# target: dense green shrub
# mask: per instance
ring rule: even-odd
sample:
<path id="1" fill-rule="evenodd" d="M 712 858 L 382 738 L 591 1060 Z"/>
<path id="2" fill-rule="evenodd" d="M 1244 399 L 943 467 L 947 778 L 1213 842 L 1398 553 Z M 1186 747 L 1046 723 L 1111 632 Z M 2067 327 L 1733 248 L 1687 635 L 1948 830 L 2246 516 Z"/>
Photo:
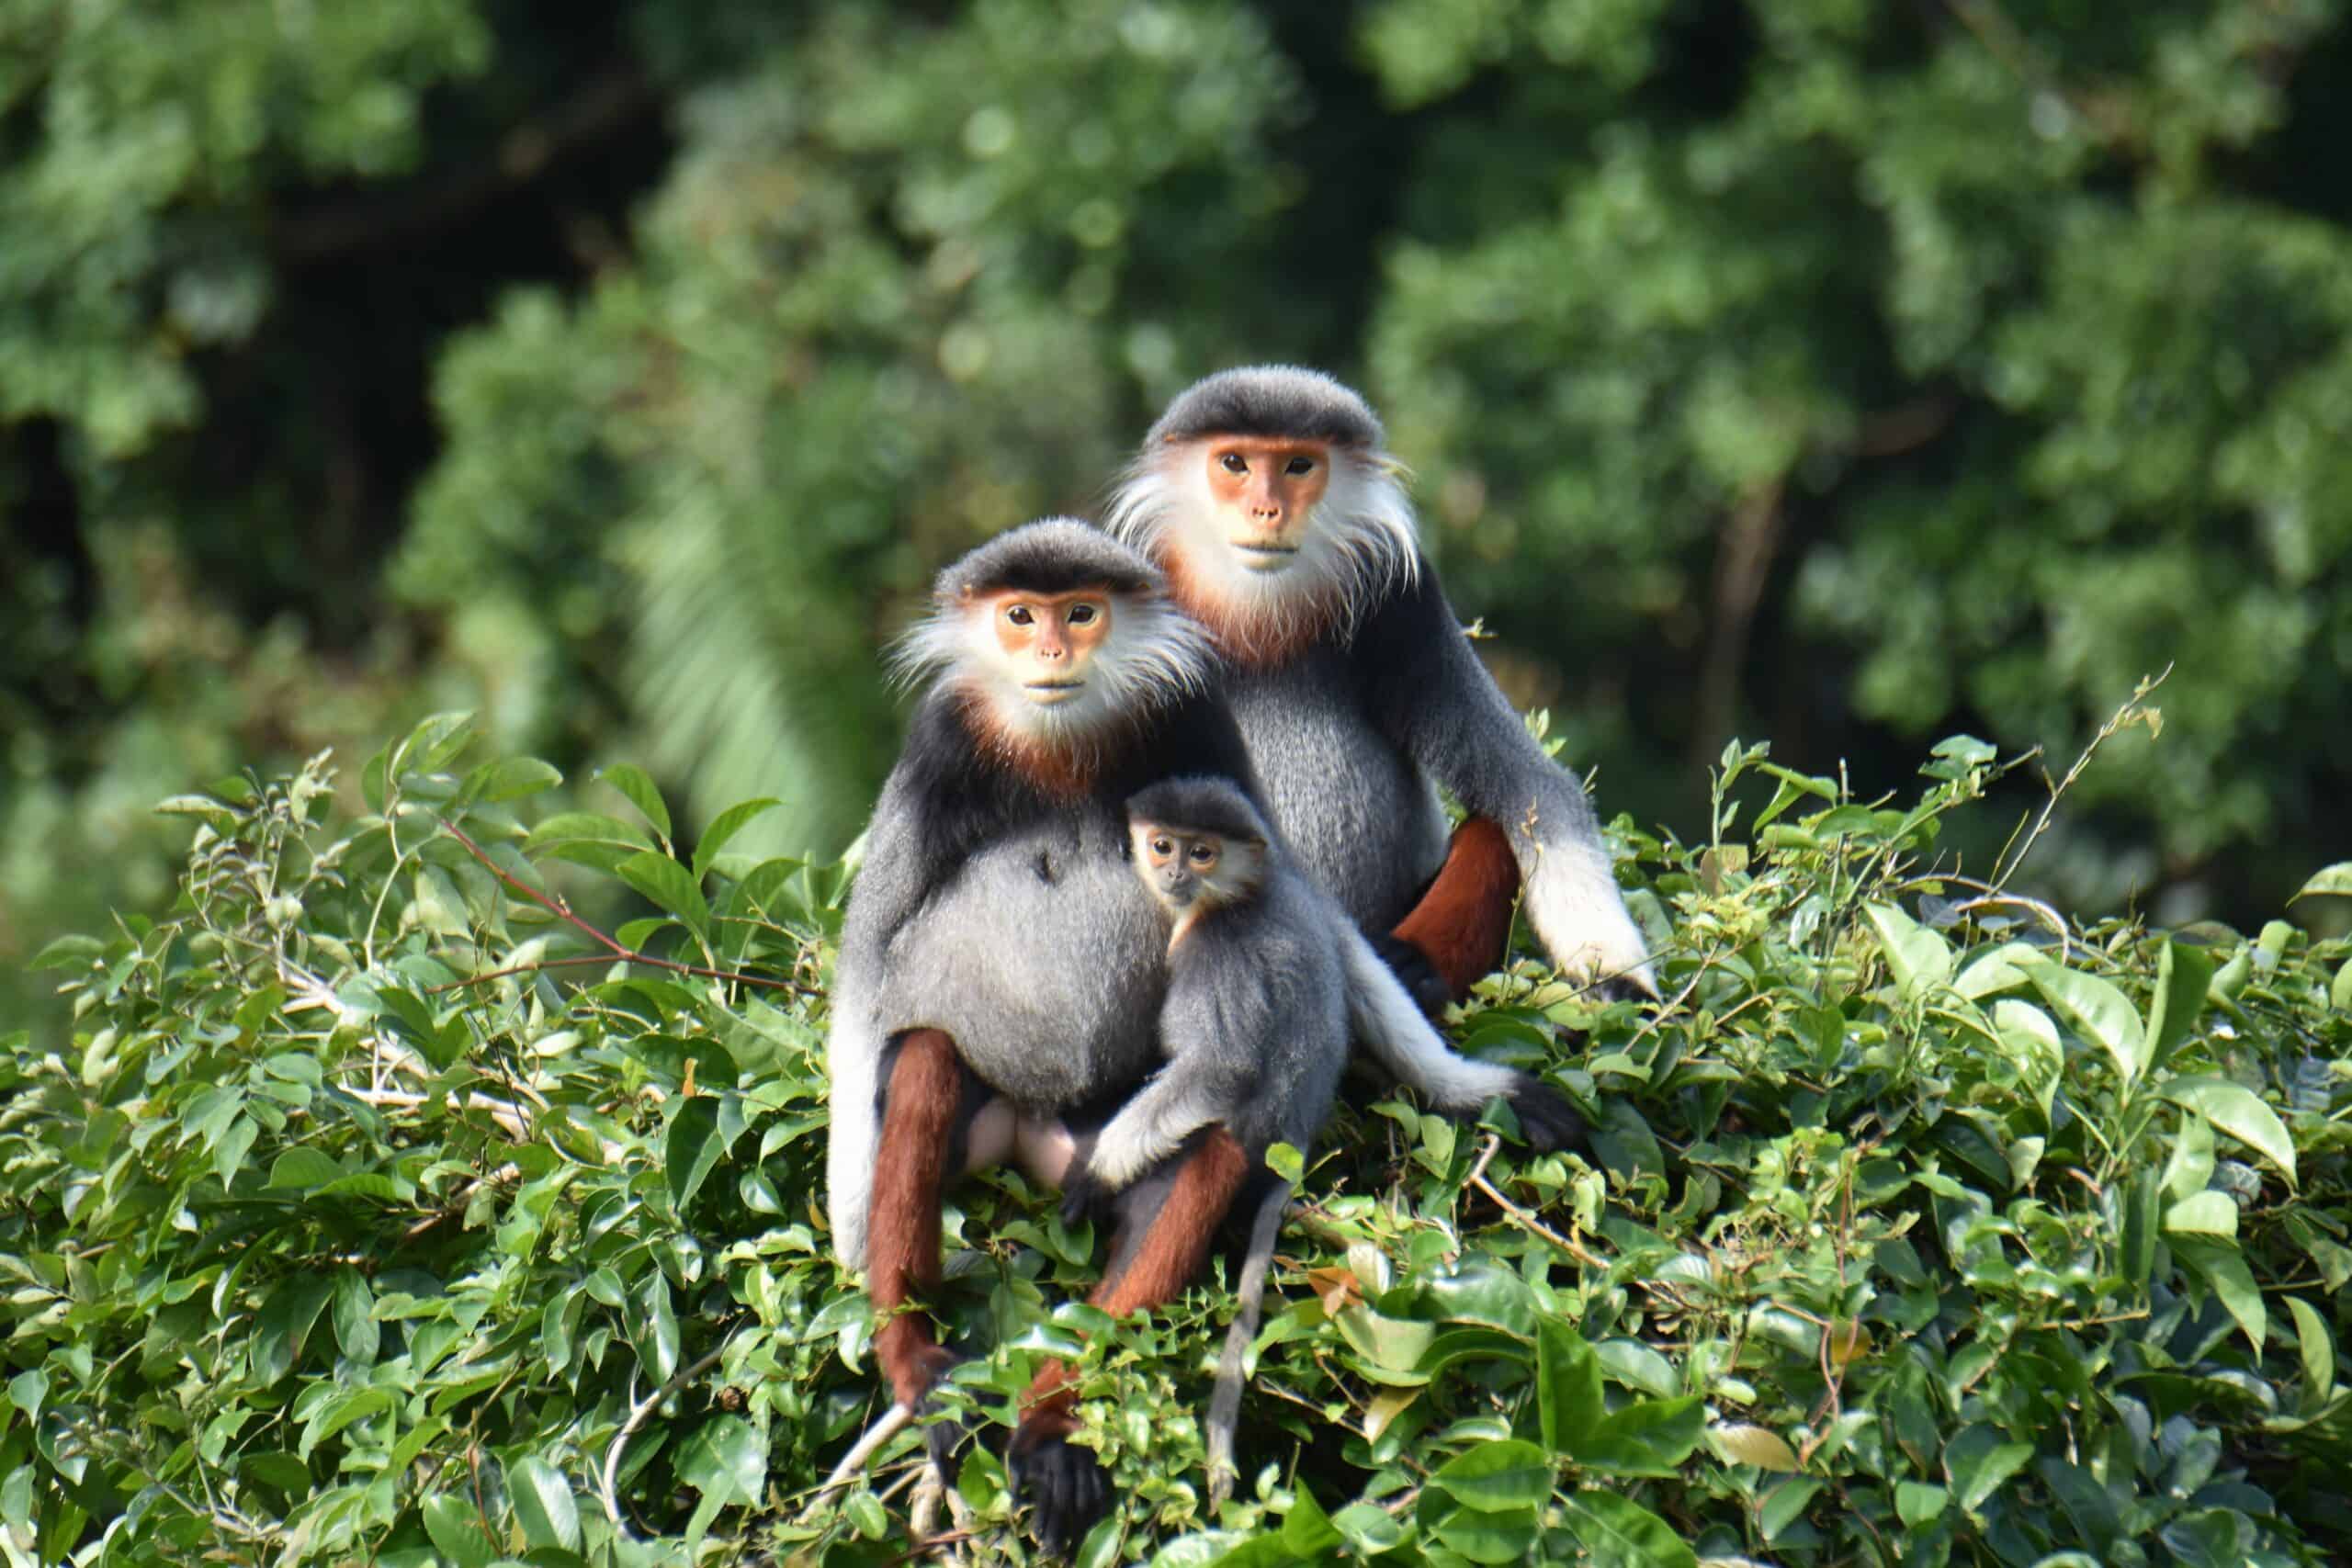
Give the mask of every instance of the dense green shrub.
<path id="1" fill-rule="evenodd" d="M 1868 801 L 1736 747 L 1723 757 L 1711 835 L 1689 845 L 1617 829 L 1636 914 L 1672 942 L 1663 1010 L 1578 997 L 1530 960 L 1487 982 L 1455 1030 L 1467 1049 L 1539 1065 L 1600 1113 L 1600 1163 L 1520 1156 L 1508 1137 L 1422 1116 L 1394 1098 L 1343 1111 L 1304 1176 L 1243 1415 L 1241 1495 L 1217 1512 L 1205 1502 L 1197 1412 L 1230 1293 L 1212 1281 L 1153 1320 L 1114 1324 L 1071 1304 L 1094 1250 L 1003 1173 L 958 1192 L 945 1314 L 968 1343 L 997 1346 L 967 1387 L 1001 1416 L 1040 1354 L 1083 1350 L 1090 1428 L 1117 1474 L 1122 1512 L 1086 1543 L 1085 1562 L 1270 1562 L 1378 1555 L 1391 1562 L 2316 1563 L 2352 1537 L 2341 1496 L 2352 1430 L 2335 1361 L 2351 1271 L 2344 1116 L 2352 1104 L 2352 964 L 2290 923 L 2161 934 L 2116 919 L 2084 927 L 1937 864 L 1937 837 L 1998 770 L 1991 747 L 1962 738 L 1938 747 L 1917 804 Z M 325 763 L 164 805 L 197 823 L 182 897 L 167 915 L 51 947 L 76 1011 L 70 1047 L 13 1035 L 0 1070 L 1 1557 L 30 1562 L 643 1562 L 760 1554 L 880 1563 L 904 1553 L 911 1433 L 852 1487 L 818 1496 L 819 1481 L 878 1409 L 865 1299 L 828 1257 L 821 1206 L 823 984 L 844 871 L 729 853 L 753 801 L 684 844 L 643 775 L 608 769 L 610 815 L 516 816 L 555 771 L 525 760 L 459 769 L 467 728 L 436 719 L 365 767 L 366 817 L 335 819 Z M 977 1457 L 958 1488 L 989 1550 L 1019 1551 L 996 1461 Z M 611 880 L 659 910 L 602 937 L 571 915 L 570 897 Z M 2312 895 L 2352 893 L 2352 865 L 2315 877 Z"/>

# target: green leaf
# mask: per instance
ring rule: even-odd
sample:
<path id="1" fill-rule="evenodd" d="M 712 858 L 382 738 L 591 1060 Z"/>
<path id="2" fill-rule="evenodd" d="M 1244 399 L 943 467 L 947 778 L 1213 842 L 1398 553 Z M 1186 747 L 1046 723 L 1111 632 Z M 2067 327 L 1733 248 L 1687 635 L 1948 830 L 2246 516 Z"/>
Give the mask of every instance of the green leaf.
<path id="1" fill-rule="evenodd" d="M 1767 1541 L 1774 1540 L 1800 1518 L 1822 1488 L 1823 1483 L 1815 1477 L 1794 1476 L 1775 1485 L 1764 1497 L 1758 1508 L 1758 1523 Z"/>
<path id="2" fill-rule="evenodd" d="M 502 1554 L 473 1502 L 453 1493 L 438 1493 L 425 1499 L 422 1510 L 426 1530 L 437 1550 L 458 1568 L 485 1568 Z"/>
<path id="3" fill-rule="evenodd" d="M 2170 1206 L 2165 1213 L 2164 1224 L 2165 1231 L 2233 1238 L 2237 1233 L 2238 1209 L 2234 1201 L 2225 1192 L 2207 1190 L 2196 1193 Z"/>
<path id="4" fill-rule="evenodd" d="M 2328 866 L 2311 877 L 2290 899 L 2290 903 L 2305 897 L 2329 895 L 2352 897 L 2352 862 L 2341 862 Z"/>
<path id="5" fill-rule="evenodd" d="M 1588 1432 L 1571 1438 L 1567 1450 L 1570 1458 L 1591 1469 L 1626 1476 L 1671 1476 L 1699 1441 L 1705 1427 L 1703 1403 L 1698 1395 L 1672 1399 L 1638 1402 L 1615 1412 Z"/>
<path id="6" fill-rule="evenodd" d="M 2108 981 L 2043 960 L 2022 966 L 2035 987 L 2074 1029 L 2106 1050 L 2127 1085 L 2135 1082 L 2147 1066 L 2147 1043 L 2142 1022 L 2124 994 Z"/>
<path id="7" fill-rule="evenodd" d="M 2245 1258 L 2233 1244 L 2177 1236 L 2170 1245 L 2178 1259 L 2207 1280 L 2259 1357 L 2267 1336 L 2267 1314 L 2260 1291 Z"/>
<path id="8" fill-rule="evenodd" d="M 318 1444 L 354 1423 L 390 1408 L 394 1401 L 390 1390 L 369 1386 L 348 1391 L 334 1396 L 322 1404 L 304 1426 L 298 1448 L 298 1456 L 306 1462 Z"/>
<path id="9" fill-rule="evenodd" d="M 1551 1497 L 1555 1478 L 1554 1461 L 1542 1448 L 1518 1439 L 1501 1439 L 1479 1443 L 1438 1468 L 1428 1482 L 1466 1507 L 1487 1513 L 1536 1507 Z"/>
<path id="10" fill-rule="evenodd" d="M 656 1383 L 666 1382 L 679 1366 L 680 1333 L 666 1277 L 657 1269 L 649 1273 L 636 1298 L 638 1320 L 632 1326 L 632 1336 L 647 1376 Z"/>
<path id="11" fill-rule="evenodd" d="M 2160 953 L 2157 982 L 2151 1000 L 2146 1032 L 2149 1069 L 2154 1072 L 2166 1064 L 2178 1045 L 2188 1037 L 2204 1006 L 2214 969 L 2212 960 L 2204 951 L 2167 939 Z"/>
<path id="12" fill-rule="evenodd" d="M 1535 1542 L 1538 1531 L 1537 1516 L 1532 1508 L 1519 1508 L 1489 1512 L 1464 1506 L 1435 1515 L 1430 1532 L 1447 1548 L 1476 1563 L 1504 1564 L 1522 1562 Z"/>
<path id="13" fill-rule="evenodd" d="M 313 1148 L 297 1145 L 284 1150 L 273 1163 L 267 1185 L 273 1189 L 308 1190 L 337 1179 L 345 1173 L 332 1158 Z"/>
<path id="14" fill-rule="evenodd" d="M 692 872 L 666 855 L 644 852 L 620 863 L 612 869 L 622 880 L 682 921 L 699 938 L 708 942 L 711 912 Z"/>
<path id="15" fill-rule="evenodd" d="M 1317 1503 L 1308 1486 L 1303 1481 L 1295 1486 L 1293 1506 L 1283 1517 L 1280 1537 L 1283 1548 L 1298 1558 L 1311 1559 L 1323 1555 L 1342 1544 L 1344 1538 Z"/>
<path id="16" fill-rule="evenodd" d="M 251 1362 L 254 1382 L 265 1386 L 282 1379 L 299 1359 L 306 1337 L 332 1294 L 333 1283 L 330 1276 L 302 1272 L 281 1280 L 259 1311 L 255 1326 Z"/>
<path id="17" fill-rule="evenodd" d="M 337 1342 L 346 1358 L 361 1365 L 372 1364 L 379 1349 L 380 1329 L 373 1315 L 374 1299 L 367 1280 L 356 1269 L 346 1265 L 338 1269 L 334 1277 L 332 1321 Z"/>
<path id="18" fill-rule="evenodd" d="M 1907 1481 L 1897 1483 L 1895 1490 L 1895 1504 L 1898 1517 L 1906 1527 L 1915 1529 L 1931 1523 L 1941 1515 L 1950 1498 L 1945 1487 Z"/>
<path id="19" fill-rule="evenodd" d="M 1333 1526 L 1355 1552 L 1366 1557 L 1383 1554 L 1402 1545 L 1407 1536 L 1406 1527 L 1378 1506 L 1360 1502 L 1349 1504 L 1330 1517 Z"/>
<path id="20" fill-rule="evenodd" d="M 1941 934 L 1920 925 L 1892 904 L 1873 903 L 1865 906 L 1865 913 L 1879 935 L 1883 953 L 1903 1000 L 1914 1003 L 1949 984 L 1952 976 L 1955 954 Z"/>
<path id="21" fill-rule="evenodd" d="M 527 757 L 500 759 L 475 768 L 463 782 L 453 805 L 502 803 L 538 793 L 562 783 L 561 772 L 541 760 Z"/>
<path id="22" fill-rule="evenodd" d="M 698 880 L 706 874 L 725 844 L 751 822 L 780 804 L 775 798 L 762 797 L 740 803 L 722 811 L 702 834 L 693 854 L 693 873 Z"/>
<path id="23" fill-rule="evenodd" d="M 18 1374 L 8 1382 L 8 1393 L 11 1403 L 29 1417 L 38 1418 L 51 1385 L 46 1372 L 37 1368 Z"/>
<path id="24" fill-rule="evenodd" d="M 760 1501 L 767 1474 L 767 1452 L 758 1429 L 741 1416 L 722 1414 L 697 1429 L 682 1448 L 678 1466 L 679 1477 L 703 1493 L 706 1498 L 756 1505 Z"/>
<path id="25" fill-rule="evenodd" d="M 673 1206 L 683 1212 L 724 1153 L 726 1142 L 718 1134 L 718 1100 L 710 1095 L 697 1095 L 680 1105 L 666 1134 L 664 1151 L 666 1174 Z"/>
<path id="26" fill-rule="evenodd" d="M 510 1463 L 506 1472 L 509 1493 L 515 1517 L 531 1547 L 554 1547 L 571 1552 L 581 1549 L 581 1526 L 573 1493 L 560 1470 L 535 1454 Z"/>
<path id="27" fill-rule="evenodd" d="M 2293 1143 L 2276 1112 L 2255 1094 L 2239 1084 L 2215 1076 L 2170 1079 L 2157 1090 L 2163 1098 L 2198 1112 L 2219 1130 L 2253 1147 L 2281 1172 L 2290 1186 L 2296 1184 L 2296 1162 Z"/>
<path id="28" fill-rule="evenodd" d="M 2333 1393 L 2335 1358 L 2331 1332 L 2324 1319 L 2312 1304 L 2298 1295 L 2288 1294 L 2284 1298 L 2297 1326 L 2299 1348 L 2305 1382 L 2304 1404 L 2311 1407 L 2325 1402 Z"/>
<path id="29" fill-rule="evenodd" d="M 599 770 L 594 777 L 613 786 L 628 798 L 664 840 L 673 836 L 671 818 L 656 785 L 641 769 L 628 763 L 615 763 Z"/>
<path id="30" fill-rule="evenodd" d="M 2029 1444 L 2004 1441 L 2002 1433 L 1991 1425 L 1976 1424 L 1963 1428 L 1950 1440 L 1943 1456 L 1946 1478 L 1963 1509 L 1974 1514 L 1989 1497 L 2027 1463 L 2034 1451 Z"/>
<path id="31" fill-rule="evenodd" d="M 1575 1331 L 1555 1319 L 1546 1317 L 1537 1325 L 1537 1360 L 1540 1427 L 1545 1448 L 1555 1453 L 1572 1452 L 1578 1437 L 1599 1426 L 1603 1414 L 1600 1365 L 1587 1342 Z"/>
<path id="32" fill-rule="evenodd" d="M 1595 1568 L 1696 1568 L 1696 1554 L 1658 1516 L 1626 1498 L 1609 1492 L 1589 1489 L 1577 1492 L 1569 1500 L 1565 1515 L 1568 1527 L 1591 1557 Z"/>

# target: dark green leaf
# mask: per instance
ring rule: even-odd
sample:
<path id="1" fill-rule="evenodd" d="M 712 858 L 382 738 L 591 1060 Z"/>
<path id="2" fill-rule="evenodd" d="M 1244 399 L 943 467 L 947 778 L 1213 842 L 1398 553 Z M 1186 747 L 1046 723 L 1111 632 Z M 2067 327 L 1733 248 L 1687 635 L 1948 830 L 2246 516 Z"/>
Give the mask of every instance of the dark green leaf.
<path id="1" fill-rule="evenodd" d="M 693 873 L 668 856 L 646 852 L 620 863 L 613 869 L 626 883 L 684 922 L 699 937 L 707 940 L 710 927 L 710 912 Z"/>
<path id="2" fill-rule="evenodd" d="M 1675 1399 L 1637 1402 L 1607 1416 L 1598 1426 L 1570 1438 L 1566 1451 L 1577 1463 L 1598 1471 L 1630 1476 L 1672 1476 L 1700 1440 L 1705 1423 L 1702 1400 L 1694 1395 Z"/>
<path id="3" fill-rule="evenodd" d="M 1600 1366 L 1583 1337 L 1555 1319 L 1545 1318 L 1537 1325 L 1537 1357 L 1540 1427 L 1545 1448 L 1555 1453 L 1573 1453 L 1580 1436 L 1597 1427 L 1603 1414 Z"/>
<path id="4" fill-rule="evenodd" d="M 681 1103 L 665 1137 L 665 1170 L 673 1204 L 683 1212 L 725 1152 L 725 1142 L 718 1134 L 718 1101 L 709 1095 L 698 1095 Z"/>
<path id="5" fill-rule="evenodd" d="M 2146 1031 L 2149 1067 L 2152 1072 L 2164 1066 L 2192 1030 L 2204 1006 L 2214 968 L 2211 959 L 2203 950 L 2167 939 L 2160 952 L 2158 973 Z"/>
<path id="6" fill-rule="evenodd" d="M 1551 1496 L 1555 1477 L 1554 1461 L 1543 1450 L 1524 1441 L 1509 1439 L 1482 1442 L 1446 1462 L 1431 1474 L 1429 1483 L 1469 1508 L 1488 1512 L 1537 1507 Z"/>
<path id="7" fill-rule="evenodd" d="M 1663 1519 L 1633 1501 L 1611 1492 L 1585 1489 L 1572 1495 L 1566 1515 L 1569 1528 L 1591 1557 L 1595 1568 L 1695 1568 L 1697 1556 Z"/>

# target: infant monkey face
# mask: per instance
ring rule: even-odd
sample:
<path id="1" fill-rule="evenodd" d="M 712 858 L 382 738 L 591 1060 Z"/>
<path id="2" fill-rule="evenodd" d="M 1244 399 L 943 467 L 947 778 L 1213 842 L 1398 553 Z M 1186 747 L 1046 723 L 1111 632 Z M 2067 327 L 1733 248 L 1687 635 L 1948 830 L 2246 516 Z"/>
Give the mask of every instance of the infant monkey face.
<path id="1" fill-rule="evenodd" d="M 1136 855 L 1148 886 L 1166 908 L 1181 912 L 1214 891 L 1217 871 L 1224 859 L 1224 845 L 1217 836 L 1186 833 L 1155 823 L 1138 822 L 1132 827 Z"/>

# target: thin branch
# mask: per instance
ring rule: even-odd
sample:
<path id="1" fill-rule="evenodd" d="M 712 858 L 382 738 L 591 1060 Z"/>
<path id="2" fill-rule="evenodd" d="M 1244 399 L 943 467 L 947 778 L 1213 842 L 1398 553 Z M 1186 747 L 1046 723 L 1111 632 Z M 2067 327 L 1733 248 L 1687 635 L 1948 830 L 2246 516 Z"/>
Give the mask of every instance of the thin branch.
<path id="1" fill-rule="evenodd" d="M 2030 834 L 2005 868 L 1996 863 L 1991 884 L 1996 890 L 2003 890 L 2048 828 L 2061 799 L 2086 769 L 2098 749 L 2112 737 L 2144 716 L 2143 701 L 2167 680 L 2174 666 L 2168 663 L 2163 671 L 2153 677 L 2142 677 L 2132 695 L 2099 728 L 2061 781 L 2050 789 L 2050 797 Z"/>
<path id="2" fill-rule="evenodd" d="M 871 1460 L 890 1440 L 913 1422 L 914 1413 L 909 1405 L 894 1403 L 867 1430 L 843 1456 L 795 1519 L 796 1525 L 809 1522 L 830 1495 L 852 1483 Z"/>
<path id="3" fill-rule="evenodd" d="M 620 1511 L 616 1495 L 616 1472 L 629 1438 L 663 1401 L 722 1359 L 728 1342 L 724 1341 L 689 1366 L 677 1372 L 652 1393 L 637 1402 L 609 1447 L 598 1478 L 598 1495 L 609 1519 L 623 1540 L 635 1540 Z"/>
<path id="4" fill-rule="evenodd" d="M 690 964 L 660 957 L 627 946 L 572 912 L 565 901 L 533 889 L 493 863 L 479 844 L 453 823 L 444 820 L 439 825 L 507 889 L 552 914 L 604 949 L 611 959 L 644 964 L 673 972 L 755 987 L 813 994 L 816 988 L 800 982 Z"/>
<path id="5" fill-rule="evenodd" d="M 1610 1265 L 1588 1249 L 1551 1230 L 1532 1213 L 1506 1196 L 1487 1179 L 1485 1170 L 1498 1144 L 1498 1137 L 1490 1134 L 1485 1142 L 1481 1155 L 1467 1182 L 1498 1204 L 1515 1223 L 1550 1244 L 1565 1255 L 1586 1266 L 1606 1270 Z"/>

